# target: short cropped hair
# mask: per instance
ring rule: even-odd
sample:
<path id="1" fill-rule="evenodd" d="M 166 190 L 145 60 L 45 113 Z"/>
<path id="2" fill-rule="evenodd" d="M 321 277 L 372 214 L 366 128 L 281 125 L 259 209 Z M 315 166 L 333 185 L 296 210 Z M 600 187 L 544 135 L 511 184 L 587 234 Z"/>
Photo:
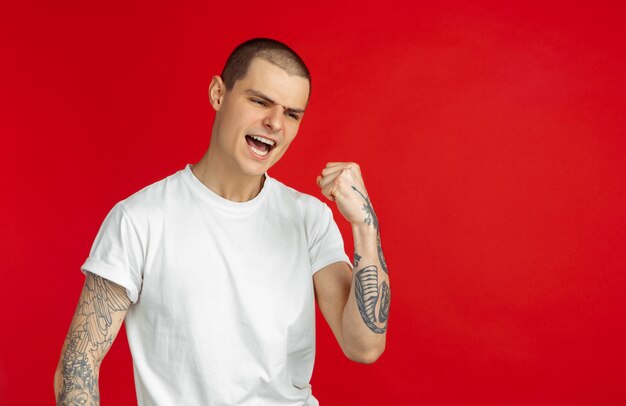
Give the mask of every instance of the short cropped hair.
<path id="1" fill-rule="evenodd" d="M 283 43 L 269 38 L 254 38 L 239 45 L 235 48 L 228 58 L 222 72 L 221 77 L 225 85 L 226 89 L 231 90 L 236 81 L 245 77 L 251 63 L 254 58 L 259 58 L 267 61 L 281 68 L 291 75 L 302 77 L 308 80 L 310 90 L 311 79 L 309 71 L 304 62 L 296 52 Z"/>

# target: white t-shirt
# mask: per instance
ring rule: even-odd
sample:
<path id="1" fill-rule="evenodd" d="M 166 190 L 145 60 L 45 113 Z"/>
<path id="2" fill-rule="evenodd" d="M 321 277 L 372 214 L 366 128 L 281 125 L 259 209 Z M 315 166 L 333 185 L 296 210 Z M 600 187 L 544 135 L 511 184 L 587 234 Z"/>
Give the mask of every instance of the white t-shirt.
<path id="1" fill-rule="evenodd" d="M 132 302 L 125 320 L 127 335 L 133 360 L 138 405 L 318 405 L 310 386 L 315 353 L 315 338 L 313 274 L 324 266 L 341 261 L 350 262 L 344 250 L 343 241 L 328 206 L 316 198 L 299 192 L 266 175 L 264 186 L 258 195 L 250 201 L 239 203 L 224 199 L 203 185 L 187 165 L 183 170 L 145 188 L 115 205 L 104 221 L 82 270 L 94 273 L 125 287 Z"/>

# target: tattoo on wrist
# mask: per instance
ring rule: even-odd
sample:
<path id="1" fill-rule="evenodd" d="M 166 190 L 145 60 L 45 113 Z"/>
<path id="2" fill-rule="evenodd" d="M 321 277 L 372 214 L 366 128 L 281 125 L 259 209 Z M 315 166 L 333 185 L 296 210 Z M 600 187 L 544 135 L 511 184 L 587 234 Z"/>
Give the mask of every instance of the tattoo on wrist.
<path id="1" fill-rule="evenodd" d="M 381 267 L 386 274 L 388 274 L 388 270 L 387 266 L 386 261 L 383 254 L 381 242 L 379 224 L 378 219 L 374 211 L 370 201 L 365 195 L 354 186 L 352 184 L 351 188 L 357 193 L 361 196 L 364 201 L 363 210 L 365 211 L 365 215 L 364 223 L 373 226 L 377 232 L 377 248 L 378 256 Z"/>
<path id="2" fill-rule="evenodd" d="M 364 201 L 363 209 L 365 212 L 366 216 L 364 220 L 364 223 L 371 225 L 378 231 L 378 220 L 368 197 L 367 197 L 360 191 L 356 187 L 352 185 L 351 188 L 361 196 Z"/>

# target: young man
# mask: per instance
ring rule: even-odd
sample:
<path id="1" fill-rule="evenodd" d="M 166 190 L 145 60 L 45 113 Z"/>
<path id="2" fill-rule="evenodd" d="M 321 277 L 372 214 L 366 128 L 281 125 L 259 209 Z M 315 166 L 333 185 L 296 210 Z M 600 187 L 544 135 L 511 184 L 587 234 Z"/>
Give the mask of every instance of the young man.
<path id="1" fill-rule="evenodd" d="M 323 193 L 352 225 L 355 249 L 353 273 L 330 208 L 316 198 L 289 188 L 266 173 L 281 158 L 297 134 L 310 94 L 310 74 L 301 59 L 282 42 L 257 38 L 239 45 L 230 56 L 221 75 L 213 77 L 209 89 L 209 100 L 216 112 L 209 148 L 201 160 L 119 202 L 106 217 L 83 268 L 87 278 L 55 374 L 55 392 L 58 404 L 99 404 L 98 379 L 100 364 L 124 321 L 132 354 L 138 405 L 318 405 L 309 385 L 315 354 L 314 298 L 346 356 L 355 362 L 373 363 L 384 350 L 390 297 L 388 272 L 381 248 L 378 223 L 356 163 L 329 162 L 316 180 Z"/>

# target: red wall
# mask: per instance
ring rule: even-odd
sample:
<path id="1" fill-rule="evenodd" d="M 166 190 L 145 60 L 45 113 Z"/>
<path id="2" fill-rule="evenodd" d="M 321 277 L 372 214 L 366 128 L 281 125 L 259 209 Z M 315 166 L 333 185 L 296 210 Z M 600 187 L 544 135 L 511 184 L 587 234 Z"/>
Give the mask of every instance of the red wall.
<path id="1" fill-rule="evenodd" d="M 375 365 L 358 365 L 345 360 L 321 316 L 318 320 L 318 354 L 312 385 L 323 405 L 483 405 L 626 404 L 626 140 L 625 5 L 622 1 L 576 4 L 475 2 L 449 4 L 404 2 L 254 2 L 189 2 L 181 6 L 124 0 L 111 2 L 14 2 L 0 10 L 0 97 L 1 171 L 0 404 L 53 404 L 53 374 L 83 281 L 79 269 L 108 210 L 121 199 L 199 159 L 207 147 L 213 114 L 205 95 L 212 74 L 219 73 L 228 53 L 237 43 L 256 35 L 282 39 L 300 52 L 313 71 L 313 91 L 310 108 L 291 150 L 271 172 L 274 177 L 321 198 L 314 178 L 328 160 L 359 161 L 380 221 L 393 292 L 387 351 Z M 103 405 L 134 404 L 131 359 L 122 333 L 104 363 L 100 378 Z M 349 228 L 335 213 L 351 253 Z"/>

